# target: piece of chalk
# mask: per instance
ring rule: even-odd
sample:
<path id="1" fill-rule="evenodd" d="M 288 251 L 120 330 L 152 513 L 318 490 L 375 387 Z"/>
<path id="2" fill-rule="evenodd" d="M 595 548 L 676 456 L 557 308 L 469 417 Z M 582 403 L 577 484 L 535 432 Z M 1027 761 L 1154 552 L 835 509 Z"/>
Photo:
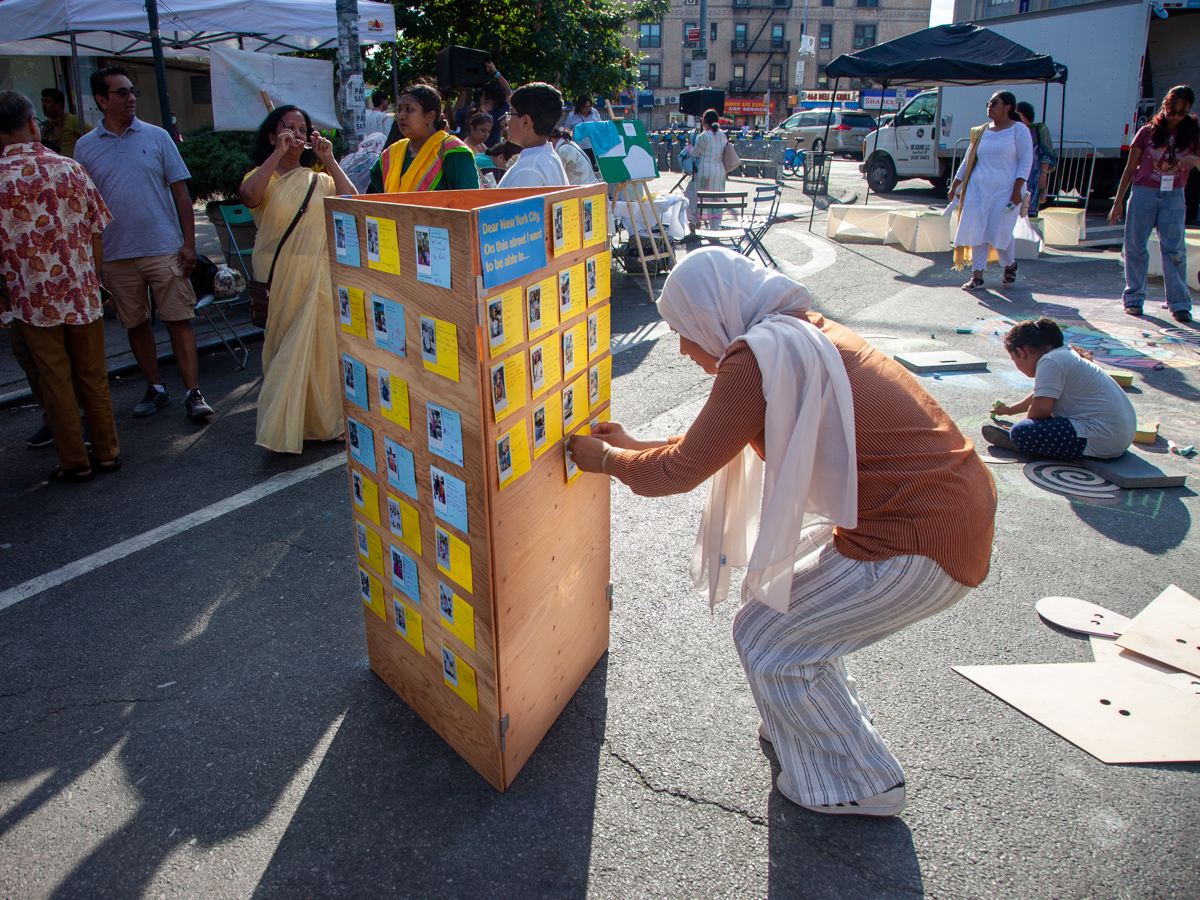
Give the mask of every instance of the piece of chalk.
<path id="1" fill-rule="evenodd" d="M 968 328 L 959 328 L 955 331 L 960 334 L 971 334 L 973 329 Z"/>
<path id="2" fill-rule="evenodd" d="M 1179 450 L 1180 455 L 1186 456 L 1191 453 L 1195 451 L 1195 445 L 1190 445 Z"/>
<path id="3" fill-rule="evenodd" d="M 931 339 L 935 339 L 935 334 L 933 333 L 931 333 Z"/>

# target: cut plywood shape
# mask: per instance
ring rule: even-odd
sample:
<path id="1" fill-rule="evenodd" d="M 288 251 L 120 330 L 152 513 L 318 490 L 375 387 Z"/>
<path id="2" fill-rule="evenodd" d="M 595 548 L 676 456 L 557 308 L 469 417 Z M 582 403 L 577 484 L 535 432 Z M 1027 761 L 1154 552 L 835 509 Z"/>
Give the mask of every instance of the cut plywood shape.
<path id="1" fill-rule="evenodd" d="M 1166 689 L 1153 674 L 1138 667 L 1111 663 L 954 667 L 954 670 L 1105 763 L 1155 763 L 1200 761 L 1200 696 Z"/>
<path id="2" fill-rule="evenodd" d="M 826 237 L 832 238 L 837 235 L 841 226 L 846 225 L 865 231 L 881 239 L 887 236 L 889 208 L 845 205 L 834 205 L 829 208 L 827 222 Z"/>
<path id="3" fill-rule="evenodd" d="M 1079 464 L 1092 472 L 1122 488 L 1133 489 L 1176 487 L 1185 485 L 1187 477 L 1185 473 L 1158 461 L 1151 462 L 1147 457 L 1127 449 L 1121 456 L 1114 459 L 1080 458 Z"/>
<path id="4" fill-rule="evenodd" d="M 1200 676 L 1200 600 L 1174 585 L 1169 585 L 1161 594 L 1136 616 L 1118 641 L 1118 645 L 1168 665 Z"/>
<path id="5" fill-rule="evenodd" d="M 895 354 L 894 359 L 913 372 L 920 374 L 939 372 L 978 371 L 987 371 L 987 361 L 965 352 L 947 350 L 945 351 Z"/>
<path id="6" fill-rule="evenodd" d="M 1097 605 L 1077 598 L 1055 596 L 1043 598 L 1038 601 L 1035 608 L 1040 616 L 1050 622 L 1067 630 L 1105 637 L 1114 638 L 1126 629 L 1131 621 L 1128 617 L 1112 612 Z"/>
<path id="7" fill-rule="evenodd" d="M 1105 638 L 1092 635 L 1090 639 L 1094 660 L 1101 663 L 1116 663 L 1139 666 L 1153 673 L 1162 681 L 1184 691 L 1200 696 L 1200 677 L 1184 672 L 1118 646 L 1115 638 Z"/>

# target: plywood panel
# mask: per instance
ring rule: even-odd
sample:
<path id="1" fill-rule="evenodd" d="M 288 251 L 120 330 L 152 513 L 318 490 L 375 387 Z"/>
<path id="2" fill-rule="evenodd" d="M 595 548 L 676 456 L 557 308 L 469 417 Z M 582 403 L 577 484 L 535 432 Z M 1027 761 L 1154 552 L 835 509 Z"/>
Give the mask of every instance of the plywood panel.
<path id="1" fill-rule="evenodd" d="M 1117 641 L 1119 646 L 1196 675 L 1200 675 L 1200 600 L 1174 585 L 1170 585 L 1161 594 L 1136 616 Z"/>

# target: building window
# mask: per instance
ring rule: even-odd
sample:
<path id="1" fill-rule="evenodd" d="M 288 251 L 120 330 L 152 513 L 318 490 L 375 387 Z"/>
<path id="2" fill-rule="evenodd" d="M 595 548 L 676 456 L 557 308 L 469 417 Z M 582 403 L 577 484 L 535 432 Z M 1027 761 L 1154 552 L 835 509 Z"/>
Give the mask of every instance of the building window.
<path id="1" fill-rule="evenodd" d="M 817 82 L 817 87 L 820 89 L 827 89 L 829 86 L 829 81 L 826 72 L 826 67 L 822 65 L 818 67 Z"/>
<path id="2" fill-rule="evenodd" d="M 878 0 L 856 0 L 856 5 L 861 8 L 877 8 L 879 4 Z"/>
<path id="3" fill-rule="evenodd" d="M 709 40 L 715 42 L 718 38 L 718 23 L 712 22 L 709 27 L 710 27 L 710 31 Z"/>
<path id="4" fill-rule="evenodd" d="M 709 63 L 709 73 L 708 78 L 709 82 L 716 82 L 716 63 Z"/>
<path id="5" fill-rule="evenodd" d="M 643 86 L 651 88 L 661 87 L 661 64 L 657 63 L 648 63 L 642 62 L 639 67 L 640 73 L 640 81 Z"/>
<path id="6" fill-rule="evenodd" d="M 685 22 L 683 28 L 683 47 L 699 47 L 698 35 L 699 29 L 697 22 Z M 693 41 L 688 35 L 694 30 L 697 34 L 697 39 Z"/>
<path id="7" fill-rule="evenodd" d="M 783 64 L 772 64 L 770 67 L 770 90 L 779 90 L 783 88 Z"/>
<path id="8" fill-rule="evenodd" d="M 827 50 L 831 49 L 833 28 L 833 24 L 821 24 L 819 34 L 818 49 L 823 50 Z"/>
<path id="9" fill-rule="evenodd" d="M 784 27 L 781 23 L 772 25 L 771 42 L 772 49 L 781 49 L 784 45 Z"/>
<path id="10" fill-rule="evenodd" d="M 641 48 L 657 48 L 661 46 L 661 24 L 641 23 L 639 27 L 639 39 L 638 46 Z"/>
<path id="11" fill-rule="evenodd" d="M 874 46 L 876 42 L 876 25 L 856 25 L 854 33 L 854 49 L 857 50 L 868 48 Z"/>
<path id="12" fill-rule="evenodd" d="M 733 67 L 733 82 L 734 80 L 733 90 L 738 92 L 745 90 L 745 70 L 746 68 L 744 64 L 735 64 Z"/>
<path id="13" fill-rule="evenodd" d="M 835 7 L 835 0 L 821 0 L 821 6 L 826 7 Z"/>
<path id="14" fill-rule="evenodd" d="M 747 45 L 747 26 L 743 23 L 737 23 L 735 27 L 734 43 L 736 49 L 744 49 Z"/>

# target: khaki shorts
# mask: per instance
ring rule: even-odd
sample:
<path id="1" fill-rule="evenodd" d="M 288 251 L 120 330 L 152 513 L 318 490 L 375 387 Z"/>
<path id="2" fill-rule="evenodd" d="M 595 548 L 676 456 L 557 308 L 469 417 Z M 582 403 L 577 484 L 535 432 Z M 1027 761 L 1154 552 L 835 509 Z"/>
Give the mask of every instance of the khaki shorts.
<path id="1" fill-rule="evenodd" d="M 152 291 L 159 318 L 165 321 L 180 321 L 193 318 L 196 298 L 190 282 L 177 264 L 177 255 L 167 255 L 132 258 L 103 262 L 101 280 L 104 286 L 112 295 L 112 303 L 123 327 L 129 329 L 149 320 L 151 309 L 148 288 Z"/>

